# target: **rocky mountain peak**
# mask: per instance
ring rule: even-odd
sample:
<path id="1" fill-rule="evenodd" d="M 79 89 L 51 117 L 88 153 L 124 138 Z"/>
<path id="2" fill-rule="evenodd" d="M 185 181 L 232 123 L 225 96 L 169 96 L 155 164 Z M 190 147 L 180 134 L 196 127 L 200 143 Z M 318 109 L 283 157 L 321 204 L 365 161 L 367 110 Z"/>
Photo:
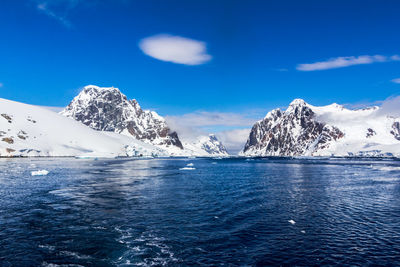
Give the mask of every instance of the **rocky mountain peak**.
<path id="1" fill-rule="evenodd" d="M 304 106 L 308 104 L 302 99 L 295 99 L 288 105 L 291 106 L 295 106 L 293 107 L 298 106 Z"/>
<path id="2" fill-rule="evenodd" d="M 285 112 L 285 114 L 293 114 L 297 117 L 306 116 L 312 116 L 312 111 L 309 106 L 304 100 L 300 99 L 296 99 L 292 101 L 288 107 Z"/>
<path id="3" fill-rule="evenodd" d="M 291 156 L 307 154 L 311 154 L 317 150 L 328 147 L 332 141 L 342 138 L 344 135 L 338 128 L 328 125 L 322 122 L 316 121 L 315 114 L 310 105 L 301 99 L 294 99 L 283 114 L 279 109 L 269 112 L 265 118 L 254 125 L 250 133 L 249 137 L 242 153 L 244 155 L 284 156 Z"/>
<path id="4" fill-rule="evenodd" d="M 176 132 L 171 132 L 164 119 L 155 112 L 152 111 L 142 110 L 139 104 L 135 99 L 129 100 L 118 88 L 110 87 L 101 87 L 93 85 L 89 85 L 84 87 L 80 94 L 72 100 L 70 104 L 61 112 L 62 115 L 72 118 L 96 130 L 105 131 L 110 131 L 132 136 L 139 140 L 156 145 L 170 147 L 168 146 L 175 146 L 183 150 L 183 147 Z"/>
<path id="5" fill-rule="evenodd" d="M 203 142 L 202 149 L 206 151 L 210 154 L 214 154 L 216 155 L 220 154 L 224 155 L 228 155 L 228 153 L 225 147 L 218 139 L 214 134 L 209 134 L 208 139 L 209 140 L 203 140 Z"/>

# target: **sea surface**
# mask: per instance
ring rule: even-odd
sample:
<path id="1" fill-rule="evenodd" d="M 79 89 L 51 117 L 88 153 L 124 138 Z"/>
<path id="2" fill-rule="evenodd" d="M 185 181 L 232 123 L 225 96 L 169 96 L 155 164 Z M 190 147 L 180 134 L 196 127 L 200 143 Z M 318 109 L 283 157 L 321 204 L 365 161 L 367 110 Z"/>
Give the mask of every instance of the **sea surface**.
<path id="1" fill-rule="evenodd" d="M 100 160 L 86 159 L 0 159 L 0 266 L 248 266 L 306 266 L 325 265 L 348 266 L 400 266 L 400 161 L 388 159 L 284 159 L 270 158 L 248 159 L 126 159 Z M 48 170 L 48 175 L 32 176 L 31 171 Z"/>

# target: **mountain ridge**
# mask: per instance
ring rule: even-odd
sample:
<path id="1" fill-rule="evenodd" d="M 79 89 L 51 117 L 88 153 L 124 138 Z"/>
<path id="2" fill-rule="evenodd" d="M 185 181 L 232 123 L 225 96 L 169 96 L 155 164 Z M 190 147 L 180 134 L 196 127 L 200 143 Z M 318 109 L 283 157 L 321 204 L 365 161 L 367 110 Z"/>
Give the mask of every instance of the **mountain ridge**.
<path id="1" fill-rule="evenodd" d="M 194 155 L 202 156 L 221 155 L 228 155 L 226 149 L 216 137 L 204 136 L 201 138 L 202 142 L 197 139 L 194 143 L 186 142 L 183 144 L 176 131 L 172 131 L 164 118 L 153 111 L 143 110 L 136 99 L 129 100 L 118 88 L 112 87 L 101 87 L 93 85 L 88 85 L 80 92 L 60 114 L 80 122 L 98 131 L 109 131 L 133 137 L 139 140 L 156 146 L 166 150 L 173 155 L 177 156 Z"/>
<path id="2" fill-rule="evenodd" d="M 330 105 L 318 107 L 310 105 L 302 99 L 296 99 L 291 102 L 286 110 L 276 109 L 271 111 L 261 120 L 254 124 L 244 147 L 239 155 L 246 156 L 363 156 L 389 156 L 400 155 L 400 143 L 396 136 L 400 137 L 400 119 L 379 114 L 379 107 L 374 107 L 356 110 L 350 110 L 341 105 L 334 103 Z"/>

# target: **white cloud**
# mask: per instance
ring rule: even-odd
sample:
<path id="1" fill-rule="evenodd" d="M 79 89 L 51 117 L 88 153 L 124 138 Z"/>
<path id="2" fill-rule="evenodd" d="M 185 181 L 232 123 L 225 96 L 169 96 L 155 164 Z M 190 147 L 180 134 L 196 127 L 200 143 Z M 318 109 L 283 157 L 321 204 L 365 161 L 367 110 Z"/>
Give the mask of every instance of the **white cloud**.
<path id="1" fill-rule="evenodd" d="M 381 115 L 399 117 L 400 115 L 400 96 L 392 96 L 394 97 L 390 97 L 383 101 L 381 105 L 377 115 Z"/>
<path id="2" fill-rule="evenodd" d="M 62 111 L 65 107 L 49 106 L 38 106 L 40 107 L 54 112 L 58 113 Z"/>
<path id="3" fill-rule="evenodd" d="M 211 60 L 211 55 L 207 54 L 206 48 L 206 44 L 203 42 L 191 39 L 178 36 L 174 36 L 165 34 L 161 34 L 142 39 L 139 43 L 140 49 L 147 55 L 154 58 L 164 61 L 171 62 L 179 64 L 192 65 L 198 65 L 203 64 Z"/>
<path id="4" fill-rule="evenodd" d="M 389 58 L 393 61 L 400 61 L 400 56 L 398 55 L 394 55 Z"/>
<path id="5" fill-rule="evenodd" d="M 393 83 L 395 83 L 400 84 L 400 78 L 398 78 L 391 80 Z"/>
<path id="6" fill-rule="evenodd" d="M 240 127 L 253 125 L 256 120 L 252 118 L 241 115 L 243 114 L 235 113 L 214 112 L 200 111 L 196 111 L 198 112 L 189 113 L 178 116 L 165 116 L 169 120 L 174 120 L 184 125 L 189 125 L 193 127 L 216 126 L 236 126 Z"/>
<path id="7" fill-rule="evenodd" d="M 4 85 L 4 84 L 0 82 L 0 87 L 1 89 Z"/>
<path id="8" fill-rule="evenodd" d="M 248 128 L 246 129 L 237 129 L 225 131 L 218 132 L 216 135 L 217 137 L 224 145 L 231 154 L 236 154 L 242 150 L 243 150 L 245 144 L 249 136 L 250 130 L 252 129 Z"/>
<path id="9" fill-rule="evenodd" d="M 302 64 L 297 65 L 296 69 L 300 71 L 308 71 L 325 70 L 330 69 L 347 67 L 351 66 L 356 65 L 370 64 L 380 62 L 396 61 L 400 61 L 400 56 L 394 55 L 389 57 L 381 55 L 372 55 L 374 56 L 366 55 L 355 57 L 356 56 L 345 57 L 338 57 L 329 59 L 325 61 L 316 62 L 312 63 Z"/>
<path id="10" fill-rule="evenodd" d="M 182 140 L 193 141 L 196 137 L 210 133 L 214 133 L 224 145 L 230 153 L 237 153 L 243 148 L 249 134 L 250 128 L 258 119 L 244 116 L 238 113 L 211 112 L 201 111 L 190 113 L 177 116 L 166 116 L 165 119 L 172 130 L 176 131 Z M 240 127 L 240 129 L 226 130 L 233 127 Z M 218 129 L 220 131 L 211 131 Z M 246 127 L 246 130 L 241 128 Z"/>

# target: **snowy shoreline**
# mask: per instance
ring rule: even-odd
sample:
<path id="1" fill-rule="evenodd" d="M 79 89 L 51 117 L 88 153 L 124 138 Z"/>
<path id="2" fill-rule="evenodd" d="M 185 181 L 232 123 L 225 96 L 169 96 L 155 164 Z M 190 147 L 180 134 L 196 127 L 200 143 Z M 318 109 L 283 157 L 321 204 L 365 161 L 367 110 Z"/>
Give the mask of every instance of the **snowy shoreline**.
<path id="1" fill-rule="evenodd" d="M 141 157 L 121 156 L 113 157 L 87 157 L 65 156 L 0 156 L 0 159 L 63 159 L 75 159 L 79 160 L 92 159 L 212 159 L 216 160 L 227 159 L 274 159 L 297 160 L 314 160 L 337 159 L 385 159 L 400 160 L 400 157 L 392 156 L 329 156 L 331 157 L 323 156 L 251 156 L 240 156 L 232 155 L 216 159 L 215 157 L 201 156 L 196 157 L 188 156 L 190 157 L 181 156 L 177 156 L 149 157 L 145 156 Z"/>

